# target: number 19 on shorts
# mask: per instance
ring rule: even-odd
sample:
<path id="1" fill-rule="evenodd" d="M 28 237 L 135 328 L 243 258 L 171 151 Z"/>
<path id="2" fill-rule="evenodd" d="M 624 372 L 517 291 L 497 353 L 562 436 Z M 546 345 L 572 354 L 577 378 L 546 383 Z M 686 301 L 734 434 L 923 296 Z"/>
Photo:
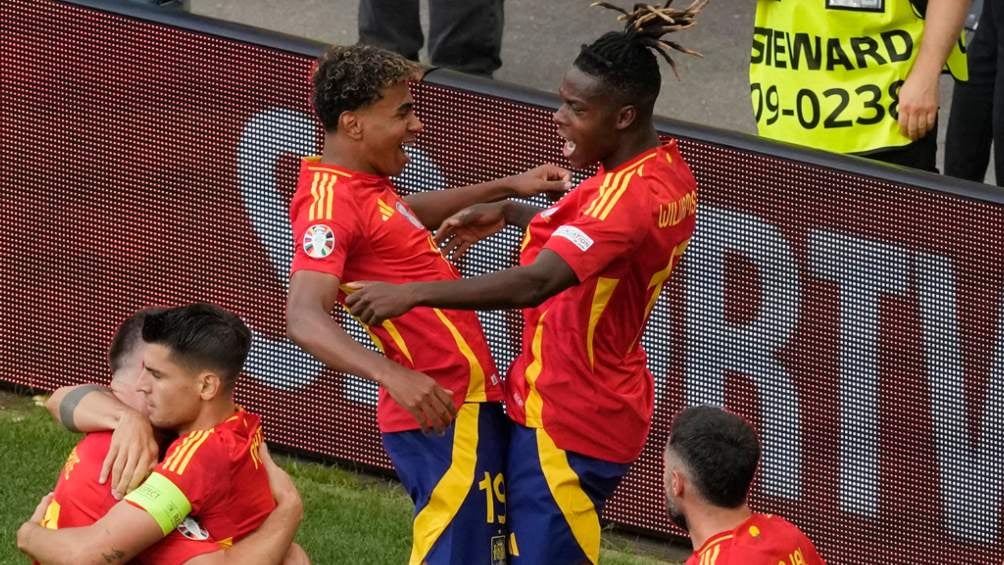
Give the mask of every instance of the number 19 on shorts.
<path id="1" fill-rule="evenodd" d="M 486 519 L 487 523 L 492 524 L 497 523 L 503 526 L 506 522 L 505 507 L 505 488 L 503 475 L 499 473 L 493 476 L 490 472 L 485 471 L 482 479 L 478 484 L 479 491 L 485 492 L 486 502 Z"/>
<path id="2" fill-rule="evenodd" d="M 793 92 L 788 92 L 776 85 L 765 86 L 759 83 L 751 83 L 751 93 L 755 119 L 759 125 L 771 126 L 780 121 L 797 121 L 803 129 L 827 128 L 844 128 L 859 125 L 865 126 L 879 123 L 884 119 L 898 120 L 899 91 L 903 83 L 901 79 L 884 88 L 871 84 L 864 84 L 852 89 L 837 87 L 827 89 L 820 92 L 810 88 L 800 88 Z"/>

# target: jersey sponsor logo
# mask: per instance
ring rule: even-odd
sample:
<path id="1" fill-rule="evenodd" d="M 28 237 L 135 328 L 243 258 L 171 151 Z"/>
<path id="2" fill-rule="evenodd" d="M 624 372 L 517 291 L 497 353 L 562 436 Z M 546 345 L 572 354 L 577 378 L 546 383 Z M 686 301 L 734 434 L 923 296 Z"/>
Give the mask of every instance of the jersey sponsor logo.
<path id="1" fill-rule="evenodd" d="M 196 541 L 204 541 L 209 539 L 209 532 L 194 518 L 188 515 L 176 528 L 181 535 L 188 539 Z"/>
<path id="2" fill-rule="evenodd" d="M 548 218 L 558 211 L 561 208 L 558 206 L 553 206 L 541 212 L 540 211 L 540 216 L 545 219 Z"/>
<path id="3" fill-rule="evenodd" d="M 553 232 L 553 236 L 562 237 L 570 241 L 581 251 L 586 251 L 592 246 L 595 241 L 579 228 L 574 226 L 563 225 Z"/>
<path id="4" fill-rule="evenodd" d="M 407 209 L 403 202 L 398 201 L 395 206 L 396 210 L 418 229 L 425 230 L 425 227 L 411 211 Z"/>
<path id="5" fill-rule="evenodd" d="M 331 228 L 324 224 L 315 224 L 307 228 L 303 238 L 302 245 L 305 253 L 312 258 L 319 259 L 327 257 L 334 250 L 335 244 L 335 237 Z"/>

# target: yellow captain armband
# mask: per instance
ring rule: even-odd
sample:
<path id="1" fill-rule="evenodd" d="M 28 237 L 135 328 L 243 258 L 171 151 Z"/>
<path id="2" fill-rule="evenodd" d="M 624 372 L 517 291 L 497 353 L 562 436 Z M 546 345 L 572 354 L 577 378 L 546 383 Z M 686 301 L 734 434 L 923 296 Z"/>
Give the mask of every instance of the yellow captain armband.
<path id="1" fill-rule="evenodd" d="M 157 522 L 165 536 L 184 520 L 191 511 L 191 504 L 185 495 L 174 483 L 164 476 L 155 472 L 150 475 L 141 486 L 127 495 L 125 499 L 149 513 Z"/>

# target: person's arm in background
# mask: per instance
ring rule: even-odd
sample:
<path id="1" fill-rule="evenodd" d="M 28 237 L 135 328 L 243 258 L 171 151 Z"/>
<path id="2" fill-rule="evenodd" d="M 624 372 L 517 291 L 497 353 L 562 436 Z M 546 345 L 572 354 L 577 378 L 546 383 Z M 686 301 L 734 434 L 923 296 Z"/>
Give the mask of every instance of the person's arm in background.
<path id="1" fill-rule="evenodd" d="M 901 133 L 914 141 L 922 137 L 936 124 L 939 101 L 939 77 L 953 46 L 959 39 L 962 29 L 962 25 L 970 4 L 970 0 L 928 0 L 923 36 L 915 63 L 899 93 L 899 116 L 898 121 Z"/>
<path id="2" fill-rule="evenodd" d="M 402 366 L 364 347 L 351 338 L 330 314 L 335 304 L 339 288 L 339 277 L 316 271 L 302 270 L 292 274 L 287 301 L 287 333 L 296 344 L 332 369 L 370 379 L 382 385 L 397 402 L 414 416 L 424 429 L 442 430 L 452 422 L 454 415 L 452 393 L 444 389 L 429 376 Z"/>
<path id="3" fill-rule="evenodd" d="M 154 436 L 154 430 L 147 417 L 127 406 L 112 394 L 109 388 L 92 384 L 63 386 L 56 390 L 46 403 L 46 407 L 53 417 L 71 431 L 88 432 L 113 430 L 112 440 L 99 477 L 99 483 L 104 485 L 110 474 L 113 494 L 119 498 L 139 486 L 156 465 L 159 453 L 158 445 Z"/>
<path id="4" fill-rule="evenodd" d="M 511 197 L 528 197 L 544 192 L 565 192 L 571 188 L 571 175 L 569 171 L 555 165 L 545 164 L 523 173 L 475 185 L 444 190 L 437 190 L 416 193 L 403 198 L 421 222 L 429 229 L 434 229 L 450 216 L 467 207 L 479 203 L 492 202 Z"/>

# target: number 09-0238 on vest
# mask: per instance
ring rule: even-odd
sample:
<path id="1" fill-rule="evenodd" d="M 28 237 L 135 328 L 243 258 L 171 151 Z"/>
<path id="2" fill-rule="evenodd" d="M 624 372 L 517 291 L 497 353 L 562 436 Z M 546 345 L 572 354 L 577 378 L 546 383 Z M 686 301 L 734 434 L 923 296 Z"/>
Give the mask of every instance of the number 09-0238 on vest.
<path id="1" fill-rule="evenodd" d="M 753 37 L 750 72 L 752 104 L 760 136 L 842 153 L 857 153 L 905 145 L 912 141 L 898 131 L 899 90 L 909 73 L 918 54 L 925 21 L 909 0 L 759 0 Z M 966 65 L 961 34 L 945 65 L 956 78 L 966 80 Z"/>

